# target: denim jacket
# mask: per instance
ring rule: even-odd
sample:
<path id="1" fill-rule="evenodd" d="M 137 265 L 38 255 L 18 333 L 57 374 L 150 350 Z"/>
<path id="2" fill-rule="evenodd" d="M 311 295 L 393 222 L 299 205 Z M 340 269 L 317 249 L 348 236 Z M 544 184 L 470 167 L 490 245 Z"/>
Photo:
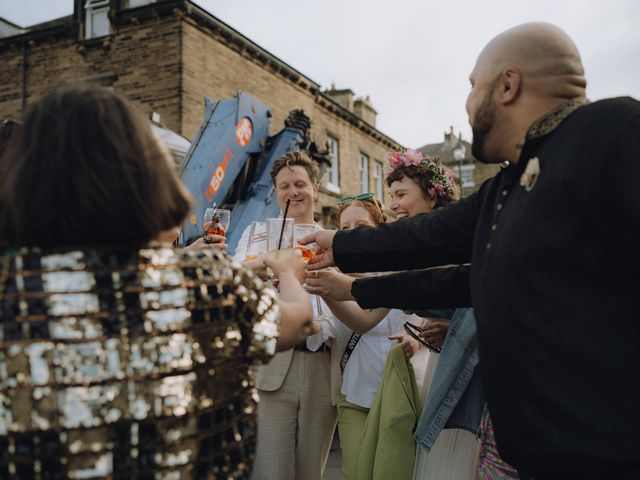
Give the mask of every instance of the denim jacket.
<path id="1" fill-rule="evenodd" d="M 479 372 L 476 368 L 479 361 L 475 319 L 472 308 L 455 309 L 443 347 L 415 435 L 416 442 L 429 451 L 443 428 L 461 428 L 478 435 L 481 418 L 485 403 L 485 399 Z"/>

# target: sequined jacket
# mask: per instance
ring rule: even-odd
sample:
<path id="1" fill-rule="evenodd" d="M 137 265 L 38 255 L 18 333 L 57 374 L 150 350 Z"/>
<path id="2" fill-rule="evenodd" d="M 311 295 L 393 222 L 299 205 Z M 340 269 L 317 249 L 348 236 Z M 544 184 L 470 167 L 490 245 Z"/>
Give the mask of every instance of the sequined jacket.
<path id="1" fill-rule="evenodd" d="M 180 478 L 248 478 L 255 447 L 255 393 L 248 368 L 273 357 L 279 330 L 279 314 L 273 291 L 252 274 L 223 255 L 206 251 L 184 252 L 159 246 L 140 250 L 73 250 L 49 252 L 24 249 L 1 258 L 5 273 L 0 291 L 0 478 Z"/>

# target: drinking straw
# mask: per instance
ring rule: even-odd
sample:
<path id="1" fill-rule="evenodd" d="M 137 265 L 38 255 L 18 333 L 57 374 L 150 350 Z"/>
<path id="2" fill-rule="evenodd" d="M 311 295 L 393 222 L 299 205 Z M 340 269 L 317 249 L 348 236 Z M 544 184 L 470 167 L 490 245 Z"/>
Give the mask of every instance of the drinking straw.
<path id="1" fill-rule="evenodd" d="M 287 200 L 283 217 L 282 225 L 278 244 L 278 250 L 280 250 L 286 221 L 287 217 L 288 210 L 290 203 L 290 199 L 287 199 Z"/>

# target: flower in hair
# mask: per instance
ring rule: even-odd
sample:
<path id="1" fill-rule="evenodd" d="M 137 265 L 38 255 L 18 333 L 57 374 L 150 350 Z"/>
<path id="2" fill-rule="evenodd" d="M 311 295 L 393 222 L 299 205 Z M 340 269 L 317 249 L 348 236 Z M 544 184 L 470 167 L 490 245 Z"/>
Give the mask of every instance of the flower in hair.
<path id="1" fill-rule="evenodd" d="M 445 169 L 445 173 L 444 171 L 447 180 L 450 185 L 454 185 L 455 183 L 456 175 L 451 171 L 447 169 Z"/>
<path id="2" fill-rule="evenodd" d="M 419 150 L 411 149 L 407 149 L 403 155 L 403 160 L 405 165 L 410 166 L 412 165 L 417 166 L 421 164 L 424 158 L 422 152 Z"/>
<path id="3" fill-rule="evenodd" d="M 397 151 L 388 152 L 386 156 L 387 162 L 384 168 L 385 175 L 389 174 L 395 169 L 402 166 L 419 166 L 424 159 L 422 152 L 420 150 L 408 149 L 405 152 Z"/>
<path id="4" fill-rule="evenodd" d="M 445 193 L 445 189 L 442 185 L 438 184 L 437 184 L 430 188 L 428 189 L 428 193 L 431 198 L 434 198 Z"/>
<path id="5" fill-rule="evenodd" d="M 402 167 L 413 167 L 422 175 L 428 178 L 430 186 L 427 190 L 428 195 L 432 198 L 443 197 L 448 197 L 454 193 L 455 175 L 444 167 L 440 162 L 439 157 L 424 157 L 420 150 L 408 149 L 403 152 L 394 151 L 387 154 L 387 163 L 384 168 L 384 173 L 388 176 L 396 169 Z"/>
<path id="6" fill-rule="evenodd" d="M 396 168 L 402 164 L 402 152 L 398 151 L 387 152 L 386 158 L 388 162 L 388 163 L 392 168 Z"/>

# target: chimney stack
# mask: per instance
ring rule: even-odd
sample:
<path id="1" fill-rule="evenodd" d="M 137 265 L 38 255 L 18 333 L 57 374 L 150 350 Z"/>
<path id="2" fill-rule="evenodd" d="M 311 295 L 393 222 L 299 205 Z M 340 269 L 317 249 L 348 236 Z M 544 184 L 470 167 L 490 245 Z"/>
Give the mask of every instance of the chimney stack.
<path id="1" fill-rule="evenodd" d="M 368 95 L 363 98 L 357 98 L 354 103 L 354 113 L 360 117 L 364 121 L 374 127 L 376 126 L 376 122 L 377 112 L 373 107 L 370 102 L 370 98 Z"/>
<path id="2" fill-rule="evenodd" d="M 327 91 L 324 93 L 341 106 L 351 112 L 355 111 L 354 110 L 354 103 L 353 99 L 354 93 L 351 89 L 335 89 L 335 85 L 332 84 L 332 89 Z"/>

